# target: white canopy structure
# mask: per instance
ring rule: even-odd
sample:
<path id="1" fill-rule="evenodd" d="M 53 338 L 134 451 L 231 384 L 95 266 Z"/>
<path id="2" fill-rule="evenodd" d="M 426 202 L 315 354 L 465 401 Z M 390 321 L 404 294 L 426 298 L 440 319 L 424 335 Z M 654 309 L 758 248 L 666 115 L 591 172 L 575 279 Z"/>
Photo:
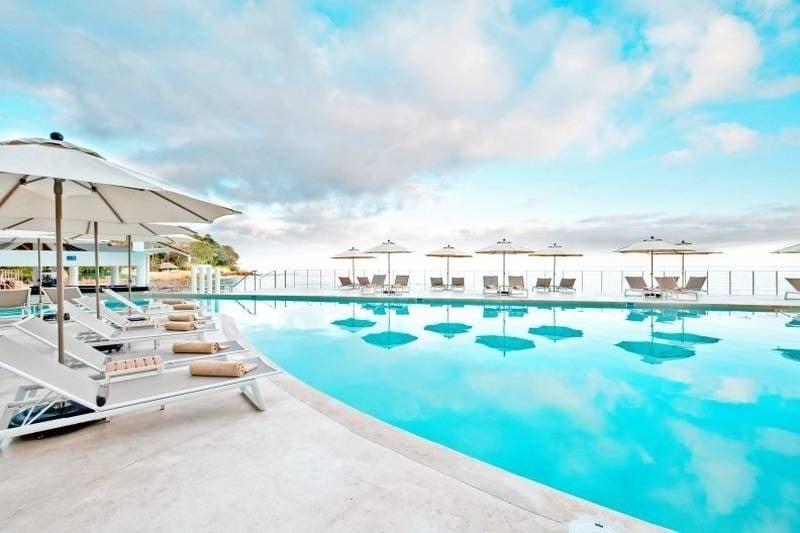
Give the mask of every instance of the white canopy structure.
<path id="1" fill-rule="evenodd" d="M 506 255 L 529 254 L 535 252 L 532 249 L 512 244 L 512 243 L 504 238 L 494 244 L 477 251 L 478 254 L 483 254 L 502 255 L 502 285 L 506 287 Z"/>
<path id="2" fill-rule="evenodd" d="M 772 253 L 783 254 L 787 253 L 789 254 L 796 253 L 800 253 L 800 243 L 792 245 L 773 251 Z"/>
<path id="3" fill-rule="evenodd" d="M 387 282 L 391 284 L 391 254 L 402 254 L 411 253 L 411 250 L 405 248 L 397 244 L 390 240 L 388 240 L 378 245 L 367 250 L 366 253 L 371 254 L 387 254 Z"/>
<path id="4" fill-rule="evenodd" d="M 615 250 L 614 252 L 628 254 L 629 253 L 645 253 L 650 255 L 650 285 L 652 288 L 654 281 L 654 255 L 667 254 L 677 254 L 690 249 L 690 247 L 668 243 L 659 238 L 653 236 L 634 243 L 628 246 Z"/>
<path id="5" fill-rule="evenodd" d="M 556 285 L 556 273 L 557 257 L 579 257 L 584 255 L 583 253 L 567 249 L 564 246 L 554 243 L 541 250 L 532 252 L 528 255 L 539 257 L 552 257 L 553 261 L 553 267 L 551 284 Z"/>
<path id="6" fill-rule="evenodd" d="M 656 255 L 681 255 L 681 278 L 685 284 L 686 279 L 685 258 L 686 255 L 708 255 L 722 253 L 722 252 L 712 250 L 704 247 L 700 247 L 684 240 L 674 244 L 674 248 L 672 250 L 668 251 L 655 252 Z"/>
<path id="7" fill-rule="evenodd" d="M 210 223 L 222 216 L 240 213 L 235 210 L 171 190 L 165 183 L 153 177 L 107 160 L 96 152 L 64 141 L 62 134 L 53 132 L 49 139 L 31 138 L 0 142 L 0 218 L 14 218 L 21 222 L 31 219 L 53 220 L 57 250 L 61 249 L 63 241 L 62 220 L 92 222 L 96 245 L 98 240 L 98 223 L 105 222 L 125 224 L 152 223 Z M 58 346 L 59 362 L 64 360 L 63 334 L 63 284 L 60 278 L 57 287 Z M 63 258 L 60 252 L 57 256 L 57 272 L 63 271 Z"/>
<path id="8" fill-rule="evenodd" d="M 446 259 L 446 273 L 445 284 L 450 283 L 450 258 L 467 258 L 472 257 L 472 254 L 459 250 L 448 244 L 442 248 L 433 251 L 426 254 L 429 257 L 437 257 Z"/>
<path id="9" fill-rule="evenodd" d="M 355 247 L 349 249 L 331 256 L 332 259 L 343 260 L 351 260 L 351 269 L 352 281 L 355 281 L 356 274 L 355 273 L 355 263 L 356 259 L 374 259 L 375 256 L 362 252 Z"/>

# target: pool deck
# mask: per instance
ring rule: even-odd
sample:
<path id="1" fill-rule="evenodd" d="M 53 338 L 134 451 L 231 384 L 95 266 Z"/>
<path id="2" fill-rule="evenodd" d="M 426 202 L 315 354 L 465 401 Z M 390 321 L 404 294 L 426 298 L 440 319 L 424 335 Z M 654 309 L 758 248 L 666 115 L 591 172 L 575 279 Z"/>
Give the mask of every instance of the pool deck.
<path id="1" fill-rule="evenodd" d="M 69 434 L 38 441 L 15 440 L 0 450 L 0 531 L 29 532 L 56 531 L 366 531 L 567 531 L 570 520 L 593 519 L 619 531 L 662 531 L 649 524 L 503 471 L 374 419 L 311 388 L 283 372 L 262 381 L 261 388 L 268 407 L 265 412 L 256 411 L 238 392 L 224 392 L 170 405 L 163 411 L 154 410 L 122 415 Z M 0 397 L 9 399 L 22 381 L 0 370 Z M 220 317 L 225 335 L 240 337 L 231 318 Z M 0 328 L 0 334 L 12 336 L 19 342 L 31 343 L 11 328 Z"/>

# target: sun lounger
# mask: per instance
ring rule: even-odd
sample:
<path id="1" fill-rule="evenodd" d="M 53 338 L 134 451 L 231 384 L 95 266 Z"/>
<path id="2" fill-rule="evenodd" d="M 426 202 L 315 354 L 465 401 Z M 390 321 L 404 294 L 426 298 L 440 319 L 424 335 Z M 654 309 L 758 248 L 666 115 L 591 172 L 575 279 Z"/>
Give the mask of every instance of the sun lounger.
<path id="1" fill-rule="evenodd" d="M 453 291 L 465 291 L 465 282 L 464 277 L 452 277 L 451 282 L 450 289 Z"/>
<path id="2" fill-rule="evenodd" d="M 361 285 L 361 290 L 362 294 L 366 292 L 370 292 L 374 293 L 377 288 L 383 290 L 385 281 L 386 279 L 386 275 L 380 274 L 373 275 L 372 280 L 367 282 L 364 286 L 364 284 Z"/>
<path id="3" fill-rule="evenodd" d="M 168 314 L 179 310 L 176 305 L 169 305 L 161 303 L 153 303 L 145 306 L 141 306 L 132 301 L 113 290 L 105 287 L 102 292 L 132 311 L 139 315 L 146 316 L 156 316 Z M 198 308 L 193 311 L 198 314 L 202 314 Z M 189 305 L 192 302 L 184 302 Z"/>
<path id="4" fill-rule="evenodd" d="M 513 276 L 509 275 L 508 278 L 509 287 L 508 285 L 509 294 L 510 296 L 519 295 L 528 297 L 529 293 L 528 290 L 525 286 L 524 277 L 522 276 Z"/>
<path id="5" fill-rule="evenodd" d="M 791 299 L 795 299 L 788 296 L 795 295 L 800 296 L 800 278 L 785 278 L 786 282 L 791 286 L 793 290 L 785 291 L 784 299 L 788 300 Z"/>
<path id="6" fill-rule="evenodd" d="M 402 293 L 406 293 L 410 291 L 409 286 L 409 275 L 397 275 L 393 284 L 389 286 L 389 291 L 392 292 Z"/>
<path id="7" fill-rule="evenodd" d="M 489 294 L 496 295 L 499 293 L 499 285 L 498 276 L 483 276 L 483 294 L 485 295 Z"/>
<path id="8" fill-rule="evenodd" d="M 562 292 L 566 292 L 570 291 L 575 292 L 576 290 L 574 287 L 576 280 L 575 278 L 562 278 L 559 283 L 559 284 L 556 288 L 557 291 Z"/>
<path id="9" fill-rule="evenodd" d="M 533 287 L 533 291 L 549 291 L 551 287 L 551 283 L 552 279 L 550 278 L 537 278 L 536 283 Z"/>
<path id="10" fill-rule="evenodd" d="M 628 286 L 624 291 L 624 298 L 630 295 L 643 296 L 641 297 L 650 296 L 655 296 L 661 293 L 659 290 L 648 286 L 643 277 L 639 276 L 624 276 Z"/>
<path id="11" fill-rule="evenodd" d="M 707 292 L 704 288 L 706 284 L 707 280 L 707 276 L 690 276 L 686 284 L 681 290 L 681 294 L 687 294 L 694 295 L 695 299 L 699 299 L 699 294 L 703 292 Z"/>
<path id="12" fill-rule="evenodd" d="M 83 295 L 78 286 L 64 286 L 64 299 L 68 301 L 73 301 L 81 298 L 86 295 Z M 57 300 L 57 287 L 47 287 L 42 289 L 44 293 L 54 304 Z"/>
<path id="13" fill-rule="evenodd" d="M 64 350 L 66 355 L 76 362 L 100 373 L 104 372 L 104 364 L 111 360 L 131 358 L 132 354 L 128 353 L 106 354 L 83 342 L 66 334 L 64 340 Z M 142 355 L 152 356 L 156 355 L 161 356 L 166 366 L 171 366 L 185 364 L 193 360 L 225 357 L 246 352 L 246 348 L 236 341 L 219 341 L 220 351 L 208 354 L 174 354 L 171 347 L 155 350 L 149 350 Z M 49 324 L 38 317 L 31 317 L 14 324 L 15 328 L 32 338 L 52 348 L 57 348 L 57 330 L 53 324 Z"/>
<path id="14" fill-rule="evenodd" d="M 363 288 L 369 285 L 370 282 L 368 277 L 364 276 L 358 276 L 357 279 L 357 285 L 359 288 Z"/>
<path id="15" fill-rule="evenodd" d="M 28 304 L 30 293 L 30 288 L 24 288 L 22 289 L 6 289 L 0 290 L 0 309 L 7 310 L 19 310 L 19 316 L 24 316 L 28 311 Z M 8 317 L 16 319 L 18 316 Z"/>
<path id="16" fill-rule="evenodd" d="M 172 402 L 205 394 L 238 388 L 260 411 L 266 408 L 257 380 L 278 372 L 259 358 L 242 360 L 247 364 L 257 365 L 254 369 L 240 377 L 208 377 L 192 376 L 186 368 L 177 368 L 136 378 L 108 382 L 88 376 L 76 369 L 58 363 L 53 354 L 42 354 L 17 343 L 6 337 L 0 336 L 0 367 L 32 383 L 20 387 L 14 399 L 6 405 L 0 418 L 0 443 L 11 438 L 72 425 L 82 424 L 138 410 L 158 408 Z M 57 418 L 38 422 L 51 408 L 68 400 L 84 408 L 85 413 L 66 418 Z M 27 412 L 26 416 L 10 429 L 9 423 L 19 412 Z"/>
<path id="17" fill-rule="evenodd" d="M 339 281 L 339 289 L 347 289 L 351 290 L 356 288 L 356 287 L 353 283 L 350 277 L 346 276 L 340 276 L 338 277 Z"/>
<path id="18" fill-rule="evenodd" d="M 142 328 L 135 330 L 119 330 L 97 318 L 93 315 L 79 308 L 71 302 L 64 302 L 64 311 L 70 314 L 70 318 L 88 329 L 93 334 L 91 339 L 87 338 L 86 342 L 91 345 L 114 343 L 127 343 L 152 340 L 157 347 L 160 340 L 178 337 L 195 336 L 200 336 L 205 332 L 216 330 L 216 325 L 212 323 L 198 325 L 196 329 L 181 331 L 166 330 L 161 327 L 147 328 Z"/>
<path id="19" fill-rule="evenodd" d="M 440 291 L 444 291 L 445 289 L 444 281 L 442 277 L 431 277 L 430 280 L 431 281 L 430 290 L 435 291 L 439 290 Z"/>

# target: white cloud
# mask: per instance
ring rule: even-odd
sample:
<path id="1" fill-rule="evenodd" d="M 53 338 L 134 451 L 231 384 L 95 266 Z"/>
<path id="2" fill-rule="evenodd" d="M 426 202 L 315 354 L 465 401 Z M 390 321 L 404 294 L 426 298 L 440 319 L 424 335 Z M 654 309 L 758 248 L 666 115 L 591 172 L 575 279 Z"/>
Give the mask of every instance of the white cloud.
<path id="1" fill-rule="evenodd" d="M 756 148 L 760 142 L 760 134 L 755 130 L 736 123 L 722 123 L 714 125 L 703 127 L 690 132 L 687 136 L 688 146 L 670 151 L 661 156 L 661 160 L 667 164 L 682 164 L 690 162 L 700 156 L 722 154 L 729 155 L 747 152 Z"/>

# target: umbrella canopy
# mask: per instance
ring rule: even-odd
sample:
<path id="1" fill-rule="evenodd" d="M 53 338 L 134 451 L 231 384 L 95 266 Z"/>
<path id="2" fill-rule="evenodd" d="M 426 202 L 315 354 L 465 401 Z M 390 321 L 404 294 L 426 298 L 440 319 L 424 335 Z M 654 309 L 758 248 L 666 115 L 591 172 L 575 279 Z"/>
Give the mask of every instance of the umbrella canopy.
<path id="1" fill-rule="evenodd" d="M 13 140 L 0 143 L 0 217 L 6 218 L 55 220 L 56 249 L 60 249 L 63 242 L 62 220 L 71 220 L 97 223 L 110 222 L 123 224 L 144 222 L 179 223 L 209 223 L 222 216 L 239 213 L 234 210 L 170 190 L 163 182 L 145 174 L 109 161 L 96 152 L 64 141 L 61 133 L 53 132 L 48 139 L 35 138 Z M 56 304 L 59 308 L 57 319 L 59 363 L 64 361 L 63 285 L 59 275 Z M 63 256 L 58 253 L 56 272 L 63 271 Z M 98 228 L 94 224 L 93 231 L 97 243 Z M 97 246 L 94 256 L 97 264 Z"/>
<path id="2" fill-rule="evenodd" d="M 355 247 L 349 249 L 331 256 L 332 259 L 343 260 L 351 260 L 351 281 L 355 283 L 355 259 L 373 259 L 375 256 L 362 252 Z"/>
<path id="3" fill-rule="evenodd" d="M 674 244 L 672 250 L 659 251 L 655 251 L 654 254 L 659 255 L 681 255 L 681 277 L 684 281 L 686 278 L 685 265 L 685 257 L 688 255 L 708 255 L 722 253 L 722 252 L 712 250 L 708 248 L 698 246 L 684 240 Z"/>
<path id="4" fill-rule="evenodd" d="M 397 244 L 390 240 L 388 240 L 365 251 L 367 253 L 372 254 L 376 254 L 378 253 L 387 255 L 387 283 L 392 283 L 391 278 L 391 254 L 400 254 L 411 253 L 411 250 L 405 248 Z"/>
<path id="5" fill-rule="evenodd" d="M 176 225 L 140 223 L 128 223 L 98 222 L 98 234 L 101 240 L 126 240 L 128 235 L 133 237 L 152 238 L 156 240 L 183 242 L 181 238 L 172 239 L 173 235 L 181 235 L 189 237 L 193 240 L 197 236 L 197 232 L 187 227 Z M 0 219 L 0 230 L 19 230 L 45 232 L 52 233 L 55 229 L 55 219 L 44 219 L 28 218 L 26 219 Z M 64 220 L 61 225 L 64 238 L 68 240 L 76 240 L 93 239 L 94 235 L 93 222 L 70 220 Z"/>
<path id="6" fill-rule="evenodd" d="M 653 333 L 653 337 L 663 340 L 678 342 L 685 344 L 711 344 L 719 342 L 719 338 L 697 334 L 682 332 L 663 332 L 657 331 Z"/>
<path id="7" fill-rule="evenodd" d="M 615 250 L 615 252 L 627 254 L 630 253 L 645 253 L 650 255 L 650 288 L 654 283 L 654 254 L 671 254 L 680 253 L 681 250 L 688 250 L 689 248 L 665 242 L 662 239 L 652 236 L 647 239 L 642 240 L 625 247 Z"/>
<path id="8" fill-rule="evenodd" d="M 445 283 L 449 283 L 450 275 L 449 267 L 451 258 L 468 258 L 473 256 L 470 253 L 459 250 L 448 244 L 442 248 L 433 251 L 426 254 L 429 257 L 438 257 L 446 259 L 446 276 Z"/>
<path id="9" fill-rule="evenodd" d="M 780 254 L 787 253 L 800 253 L 800 243 L 792 245 L 773 251 L 772 253 L 776 253 Z"/>
<path id="10" fill-rule="evenodd" d="M 583 253 L 565 248 L 564 246 L 557 243 L 553 243 L 542 250 L 535 251 L 529 254 L 530 256 L 545 257 L 552 257 L 553 263 L 552 283 L 556 284 L 556 262 L 558 257 L 579 257 L 584 255 Z"/>
<path id="11" fill-rule="evenodd" d="M 504 238 L 501 239 L 501 240 L 476 252 L 480 254 L 502 255 L 502 284 L 506 286 L 506 255 L 527 254 L 532 253 L 533 250 L 525 247 L 512 244 L 512 243 Z"/>

